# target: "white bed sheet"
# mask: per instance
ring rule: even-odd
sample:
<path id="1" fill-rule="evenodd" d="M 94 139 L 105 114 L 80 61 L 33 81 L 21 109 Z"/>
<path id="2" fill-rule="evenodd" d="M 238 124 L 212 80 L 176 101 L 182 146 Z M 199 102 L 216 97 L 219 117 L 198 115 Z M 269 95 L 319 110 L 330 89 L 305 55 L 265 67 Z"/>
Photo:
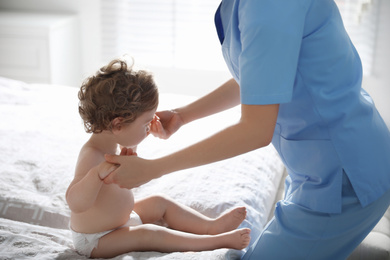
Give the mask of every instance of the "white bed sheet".
<path id="1" fill-rule="evenodd" d="M 68 226 L 69 213 L 64 196 L 67 187 L 72 179 L 74 167 L 80 147 L 87 139 L 89 135 L 85 133 L 77 111 L 77 88 L 53 85 L 29 84 L 4 78 L 0 78 L 0 223 L 0 259 L 22 259 L 26 258 L 47 259 L 85 259 L 74 251 Z M 211 217 L 216 217 L 225 210 L 242 205 L 247 207 L 248 215 L 242 226 L 252 228 L 252 243 L 266 223 L 274 202 L 275 195 L 283 174 L 284 168 L 275 150 L 270 146 L 231 159 L 204 166 L 173 173 L 148 183 L 134 190 L 136 199 L 155 193 L 163 193 Z M 138 147 L 138 155 L 145 158 L 154 158 L 179 149 L 210 135 L 233 122 L 239 118 L 239 111 L 234 109 L 219 115 L 200 120 L 184 127 L 168 140 L 161 140 L 150 136 Z M 212 251 L 177 253 L 166 254 L 155 252 L 133 252 L 114 258 L 122 259 L 239 259 L 244 251 L 228 249 L 220 249 Z M 168 109 L 190 102 L 194 97 L 170 94 L 161 94 L 160 109 Z"/>

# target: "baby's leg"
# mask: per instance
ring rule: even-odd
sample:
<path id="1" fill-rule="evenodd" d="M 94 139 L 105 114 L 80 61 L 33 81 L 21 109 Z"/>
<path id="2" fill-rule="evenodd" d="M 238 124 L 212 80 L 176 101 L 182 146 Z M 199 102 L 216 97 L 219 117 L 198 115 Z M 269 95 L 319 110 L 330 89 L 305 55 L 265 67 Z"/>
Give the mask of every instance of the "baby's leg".
<path id="1" fill-rule="evenodd" d="M 189 207 L 178 203 L 164 196 L 152 196 L 136 202 L 134 209 L 140 216 L 144 224 L 145 223 L 154 223 L 159 220 L 163 219 L 167 223 L 170 228 L 196 234 L 218 234 L 236 229 L 246 217 L 246 211 L 245 207 L 236 208 L 226 213 L 215 219 L 210 218 L 203 215 Z"/>
<path id="2" fill-rule="evenodd" d="M 122 228 L 114 231 L 100 238 L 98 248 L 93 249 L 91 256 L 95 258 L 105 258 L 112 257 L 129 252 L 136 251 L 148 251 L 171 252 L 195 251 L 212 250 L 220 248 L 231 248 L 240 250 L 248 246 L 250 239 L 250 229 L 240 229 L 216 235 L 197 235 L 174 230 L 151 224 L 145 224 L 139 226 L 127 228 Z"/>

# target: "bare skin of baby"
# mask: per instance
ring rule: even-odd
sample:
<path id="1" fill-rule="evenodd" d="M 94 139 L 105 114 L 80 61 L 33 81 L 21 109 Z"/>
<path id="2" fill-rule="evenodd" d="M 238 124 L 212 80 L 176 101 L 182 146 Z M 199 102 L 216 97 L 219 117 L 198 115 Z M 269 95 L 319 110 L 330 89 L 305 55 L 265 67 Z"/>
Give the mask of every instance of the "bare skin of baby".
<path id="1" fill-rule="evenodd" d="M 134 201 L 133 192 L 129 189 L 122 188 L 114 184 L 105 184 L 103 180 L 118 166 L 105 162 L 104 154 L 135 155 L 136 146 L 148 135 L 149 131 L 144 125 L 149 125 L 154 117 L 155 109 L 144 113 L 129 125 L 122 125 L 115 127 L 110 131 L 104 131 L 97 134 L 93 133 L 91 137 L 81 149 L 75 171 L 75 176 L 67 191 L 66 197 L 71 213 L 71 228 L 76 232 L 90 234 L 113 230 L 99 239 L 98 246 L 91 252 L 91 257 L 112 257 L 132 251 L 156 251 L 165 252 L 213 250 L 219 248 L 225 248 L 242 249 L 248 246 L 250 239 L 250 230 L 246 228 L 236 229 L 246 217 L 246 210 L 243 206 L 235 208 L 214 219 L 203 215 L 189 207 L 182 205 L 163 195 L 157 195 Z M 122 227 L 129 219 L 129 215 L 134 211 L 139 215 L 143 224 L 129 227 Z M 162 221 L 167 224 L 168 228 L 154 224 L 158 221 Z"/>

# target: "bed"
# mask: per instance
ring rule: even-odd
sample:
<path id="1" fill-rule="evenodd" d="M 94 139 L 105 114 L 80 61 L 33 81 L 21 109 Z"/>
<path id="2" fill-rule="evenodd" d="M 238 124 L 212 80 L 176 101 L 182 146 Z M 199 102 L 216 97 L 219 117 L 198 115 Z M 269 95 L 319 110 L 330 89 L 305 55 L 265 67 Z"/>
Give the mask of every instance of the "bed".
<path id="1" fill-rule="evenodd" d="M 58 85 L 31 84 L 0 77 L 0 229 L 0 259 L 86 259 L 74 251 L 69 228 L 69 213 L 64 196 L 67 187 L 72 179 L 74 167 L 79 149 L 89 136 L 84 132 L 81 120 L 77 112 L 77 94 L 78 88 Z M 252 244 L 272 215 L 274 202 L 283 197 L 283 182 L 286 172 L 275 150 L 270 146 L 231 159 L 209 165 L 177 172 L 152 181 L 134 190 L 136 199 L 156 193 L 163 193 L 211 217 L 216 217 L 225 210 L 237 206 L 247 206 L 248 216 L 240 227 L 249 227 L 252 231 Z M 161 140 L 150 136 L 138 147 L 138 154 L 145 158 L 154 158 L 179 149 L 213 133 L 239 118 L 239 110 L 233 109 L 221 114 L 203 119 L 186 126 L 168 140 Z M 390 209 L 380 222 L 348 259 L 390 259 Z M 211 251 L 175 253 L 166 254 L 157 252 L 133 252 L 119 256 L 113 259 L 155 259 L 159 260 L 184 259 L 240 259 L 245 250 L 220 249 Z M 169 109 L 191 101 L 195 97 L 162 93 L 159 109 Z"/>
<path id="2" fill-rule="evenodd" d="M 86 259 L 74 251 L 69 228 L 69 211 L 64 197 L 66 189 L 72 178 L 79 149 L 89 136 L 84 131 L 82 123 L 77 111 L 77 94 L 78 88 L 58 85 L 29 84 L 0 77 L 0 165 L 0 259 Z M 241 226 L 252 228 L 252 244 L 272 214 L 272 208 L 285 170 L 274 148 L 270 146 L 231 159 L 209 165 L 177 172 L 150 182 L 134 190 L 136 199 L 155 193 L 163 193 L 211 217 L 216 217 L 224 211 L 237 206 L 245 205 L 249 214 Z M 162 140 L 149 136 L 138 148 L 138 155 L 147 158 L 154 158 L 179 149 L 213 133 L 239 118 L 239 110 L 233 109 L 216 116 L 208 117 L 183 128 L 168 140 Z M 229 249 L 220 249 L 211 251 L 174 253 L 167 254 L 156 252 L 133 252 L 113 258 L 116 259 L 239 259 L 245 251 Z M 162 93 L 159 109 L 172 108 L 188 102 L 195 98 L 188 96 Z"/>

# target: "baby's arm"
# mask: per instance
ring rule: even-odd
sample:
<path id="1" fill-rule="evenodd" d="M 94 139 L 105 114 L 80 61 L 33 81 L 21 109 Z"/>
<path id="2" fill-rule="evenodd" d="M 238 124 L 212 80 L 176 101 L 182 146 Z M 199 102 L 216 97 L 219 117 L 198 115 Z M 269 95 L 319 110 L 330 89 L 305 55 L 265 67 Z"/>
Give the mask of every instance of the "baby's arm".
<path id="1" fill-rule="evenodd" d="M 76 213 L 80 213 L 85 211 L 92 207 L 102 186 L 104 183 L 102 180 L 110 173 L 118 167 L 114 165 L 104 161 L 99 164 L 93 167 L 83 176 L 83 171 L 82 170 L 84 165 L 77 168 L 82 168 L 77 170 L 75 176 L 66 193 L 66 199 L 69 206 L 72 212 Z M 83 163 L 81 162 L 79 165 Z"/>

